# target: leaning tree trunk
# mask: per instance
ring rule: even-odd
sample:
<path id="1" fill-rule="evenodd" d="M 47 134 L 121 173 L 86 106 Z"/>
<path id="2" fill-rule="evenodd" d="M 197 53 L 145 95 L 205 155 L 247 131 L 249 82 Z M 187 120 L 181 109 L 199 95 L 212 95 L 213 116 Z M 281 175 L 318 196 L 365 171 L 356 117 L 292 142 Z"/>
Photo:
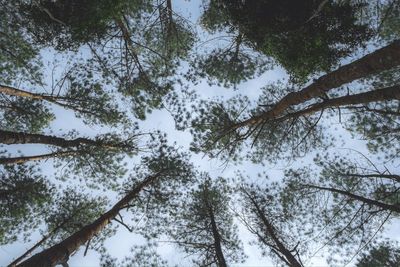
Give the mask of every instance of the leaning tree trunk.
<path id="1" fill-rule="evenodd" d="M 161 176 L 163 172 L 160 172 L 152 176 L 149 176 L 139 184 L 109 210 L 92 223 L 85 226 L 70 236 L 59 243 L 35 255 L 18 265 L 16 266 L 27 267 L 52 267 L 58 264 L 65 264 L 68 260 L 70 255 L 78 249 L 82 245 L 86 243 L 99 233 L 110 223 L 112 219 L 116 217 L 120 211 L 126 207 L 132 200 L 136 198 L 143 188 L 151 184 Z"/>
<path id="2" fill-rule="evenodd" d="M 266 228 L 266 232 L 268 236 L 270 236 L 274 243 L 275 243 L 277 249 L 277 253 L 279 251 L 282 255 L 278 255 L 282 260 L 286 262 L 290 267 L 301 267 L 303 266 L 296 258 L 289 249 L 287 249 L 283 242 L 280 240 L 276 233 L 276 231 L 273 225 L 272 224 L 265 215 L 264 213 L 258 204 L 254 199 L 248 192 L 243 189 L 243 191 L 247 196 L 250 200 L 256 210 L 257 214 L 258 218 L 259 217 Z"/>
<path id="3" fill-rule="evenodd" d="M 289 117 L 297 117 L 312 114 L 319 111 L 329 108 L 339 107 L 352 105 L 363 104 L 381 101 L 387 101 L 391 100 L 400 99 L 400 85 L 390 87 L 362 93 L 340 97 L 326 100 L 323 102 L 315 104 L 308 108 L 291 113 L 287 114 L 282 118 Z"/>
<path id="4" fill-rule="evenodd" d="M 379 73 L 383 71 L 388 70 L 400 65 L 400 40 L 396 40 L 391 44 L 365 56 L 351 63 L 338 68 L 338 69 L 320 77 L 308 86 L 297 92 L 293 92 L 288 94 L 279 101 L 269 110 L 241 122 L 235 124 L 230 127 L 230 131 L 236 129 L 246 126 L 252 125 L 281 116 L 285 110 L 292 106 L 300 104 L 317 97 L 322 96 L 327 92 L 342 85 L 370 75 Z"/>
<path id="5" fill-rule="evenodd" d="M 328 191 L 333 193 L 337 193 L 343 195 L 344 195 L 352 199 L 360 201 L 371 206 L 376 206 L 385 210 L 388 210 L 393 212 L 400 213 L 400 205 L 399 203 L 395 204 L 388 204 L 375 200 L 363 197 L 346 191 L 333 188 L 310 185 L 308 184 L 303 186 L 307 187 L 326 191 Z"/>
<path id="6" fill-rule="evenodd" d="M 94 140 L 86 138 L 78 138 L 70 140 L 54 136 L 45 135 L 39 134 L 34 134 L 19 132 L 15 132 L 0 130 L 0 144 L 41 144 L 52 145 L 63 148 L 74 147 L 85 145 L 110 148 L 123 148 L 123 146 L 119 144 L 115 144 L 98 140 Z"/>
<path id="7" fill-rule="evenodd" d="M 51 158 L 59 157 L 63 157 L 71 155 L 78 153 L 78 151 L 61 151 L 57 152 L 51 153 L 46 154 L 30 156 L 26 156 L 7 158 L 0 158 L 0 165 L 14 164 L 18 164 L 25 163 L 31 161 L 36 161 L 43 160 Z"/>

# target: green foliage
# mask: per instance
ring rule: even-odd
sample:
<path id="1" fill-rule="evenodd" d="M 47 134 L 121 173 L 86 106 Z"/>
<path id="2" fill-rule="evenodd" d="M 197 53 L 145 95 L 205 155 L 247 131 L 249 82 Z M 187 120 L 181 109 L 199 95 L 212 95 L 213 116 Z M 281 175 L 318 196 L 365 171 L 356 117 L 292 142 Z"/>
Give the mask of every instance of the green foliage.
<path id="1" fill-rule="evenodd" d="M 43 245 L 46 247 L 51 246 L 58 243 L 76 232 L 85 226 L 96 220 L 99 216 L 105 212 L 105 208 L 108 202 L 106 198 L 95 197 L 82 193 L 78 193 L 76 189 L 72 188 L 68 188 L 56 196 L 55 195 L 51 208 L 46 209 L 44 217 L 44 222 L 46 226 L 46 230 L 42 231 L 44 236 L 54 231 Z M 97 246 L 113 233 L 108 229 L 99 234 L 95 239 L 91 241 L 91 247 Z"/>
<path id="2" fill-rule="evenodd" d="M 257 239 L 256 243 L 260 248 L 264 256 L 270 256 L 274 261 L 277 266 L 283 266 L 288 259 L 282 251 L 281 245 L 291 253 L 298 262 L 302 262 L 310 252 L 311 245 L 307 242 L 314 234 L 313 224 L 308 223 L 304 216 L 302 216 L 301 211 L 294 209 L 287 210 L 284 194 L 285 189 L 278 183 L 267 182 L 269 184 L 261 186 L 254 184 L 247 184 L 243 185 L 238 189 L 240 193 L 239 202 L 242 210 L 237 215 L 246 227 Z M 259 178 L 269 178 L 259 174 Z"/>
<path id="3" fill-rule="evenodd" d="M 49 0 L 41 0 L 28 3 L 22 0 L 19 6 L 20 12 L 24 13 L 24 18 L 27 25 L 25 25 L 32 34 L 37 42 L 55 47 L 62 50 L 79 47 L 83 43 L 91 41 L 99 41 L 103 38 L 113 29 L 112 24 L 113 20 L 125 13 L 136 12 L 146 6 L 148 1 L 104 0 L 99 1 L 89 0 L 79 1 L 59 0 L 55 1 Z"/>
<path id="4" fill-rule="evenodd" d="M 193 108 L 195 112 L 191 112 L 191 132 L 193 136 L 192 150 L 196 152 L 203 151 L 214 157 L 218 157 L 224 160 L 238 161 L 243 158 L 241 152 L 247 148 L 251 148 L 246 157 L 254 162 L 259 163 L 267 160 L 274 162 L 280 159 L 289 159 L 299 157 L 316 148 L 324 147 L 330 144 L 330 136 L 324 133 L 324 126 L 319 124 L 321 113 L 302 116 L 290 116 L 293 110 L 286 111 L 289 115 L 285 117 L 286 113 L 276 119 L 262 120 L 252 123 L 241 125 L 243 121 L 259 116 L 273 105 L 275 101 L 291 91 L 285 83 L 275 83 L 264 87 L 256 107 L 244 96 L 238 96 L 221 103 L 214 101 L 202 102 Z"/>
<path id="5" fill-rule="evenodd" d="M 55 118 L 54 114 L 50 111 L 43 101 L 32 100 L 23 98 L 13 97 L 0 96 L 0 128 L 4 130 L 37 133 L 48 126 Z"/>
<path id="6" fill-rule="evenodd" d="M 24 234 L 28 236 L 34 228 L 40 224 L 41 219 L 40 215 L 44 208 L 51 200 L 53 189 L 38 172 L 36 168 L 32 166 L 16 165 L 18 166 L 4 166 L 0 171 L 0 217 L 1 221 L 0 236 L 0 244 L 5 245 L 16 241 L 19 235 Z"/>
<path id="7" fill-rule="evenodd" d="M 391 180 L 380 176 L 382 173 L 373 170 L 370 162 L 358 163 L 350 158 L 339 155 L 321 155 L 315 158 L 315 162 L 321 169 L 319 174 L 309 166 L 294 170 L 285 170 L 285 187 L 282 191 L 285 205 L 288 210 L 296 210 L 303 213 L 304 218 L 316 227 L 316 231 L 320 233 L 318 239 L 324 241 L 330 252 L 329 260 L 343 263 L 354 256 L 373 239 L 379 237 L 383 230 L 386 223 L 398 215 L 389 210 L 351 197 L 343 193 L 330 191 L 327 189 L 336 189 L 363 197 L 367 199 L 379 201 L 388 204 L 399 205 L 398 185 Z"/>
<path id="8" fill-rule="evenodd" d="M 221 247 L 225 260 L 229 263 L 239 263 L 244 261 L 245 257 L 242 251 L 241 244 L 237 235 L 237 229 L 233 222 L 233 215 L 229 208 L 231 201 L 231 196 L 232 190 L 224 179 L 219 178 L 213 182 L 206 174 L 202 174 L 199 185 L 189 192 L 185 197 L 186 201 L 179 206 L 179 208 L 172 212 L 174 220 L 173 227 L 171 234 L 178 246 L 182 248 L 188 255 L 195 255 L 192 262 L 197 266 L 203 266 L 207 265 L 214 266 L 221 266 L 217 259 L 217 243 Z M 216 240 L 216 235 L 220 237 L 220 241 Z M 215 222 L 216 228 L 212 227 Z"/>
<path id="9" fill-rule="evenodd" d="M 151 243 L 140 246 L 135 246 L 131 248 L 129 255 L 125 257 L 122 261 L 118 262 L 117 263 L 117 259 L 113 258 L 109 255 L 104 253 L 101 254 L 100 267 L 170 267 L 167 261 L 163 260 L 156 250 L 158 244 L 149 244 Z"/>
<path id="10" fill-rule="evenodd" d="M 32 44 L 24 29 L 24 24 L 18 21 L 18 16 L 19 14 L 14 4 L 10 1 L 2 0 L 0 3 L 0 40 L 1 44 L 0 49 L 0 84 L 12 84 L 17 82 L 26 81 L 32 84 L 41 84 L 42 76 L 41 68 L 43 67 L 40 61 L 39 48 Z"/>
<path id="11" fill-rule="evenodd" d="M 394 267 L 400 265 L 400 250 L 397 244 L 392 244 L 389 242 L 384 242 L 375 246 L 366 253 L 364 253 L 358 261 L 355 266 L 358 267 L 373 267 L 377 266 L 384 267 Z"/>
<path id="12" fill-rule="evenodd" d="M 217 18 L 202 18 L 203 24 L 211 30 L 228 28 L 228 31 L 238 30 L 254 48 L 273 58 L 287 70 L 294 80 L 300 83 L 305 83 L 310 75 L 323 71 L 327 72 L 338 63 L 339 59 L 347 55 L 370 37 L 366 25 L 357 25 L 356 11 L 362 6 L 358 5 L 352 5 L 348 2 L 340 4 L 332 1 L 295 1 L 291 0 L 279 1 L 239 1 L 211 0 L 207 10 L 203 16 L 221 16 Z M 216 7 L 219 11 L 213 11 Z"/>

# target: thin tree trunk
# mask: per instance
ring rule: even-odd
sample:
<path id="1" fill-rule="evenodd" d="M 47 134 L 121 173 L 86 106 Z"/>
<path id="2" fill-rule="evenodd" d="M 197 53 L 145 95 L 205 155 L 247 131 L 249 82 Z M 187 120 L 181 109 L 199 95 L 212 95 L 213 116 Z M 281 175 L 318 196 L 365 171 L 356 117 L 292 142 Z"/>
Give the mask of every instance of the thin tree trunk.
<path id="1" fill-rule="evenodd" d="M 78 138 L 70 140 L 54 136 L 45 135 L 39 134 L 34 134 L 19 132 L 15 132 L 0 130 L 0 143 L 5 144 L 41 144 L 52 145 L 63 148 L 74 147 L 78 147 L 83 145 L 87 145 L 100 147 L 113 148 L 124 148 L 124 145 L 120 144 L 115 144 L 108 142 L 99 141 L 86 138 Z"/>
<path id="2" fill-rule="evenodd" d="M 346 191 L 333 188 L 323 187 L 312 185 L 306 184 L 304 186 L 320 190 L 323 190 L 340 194 L 344 195 L 352 199 L 357 200 L 372 206 L 376 206 L 386 210 L 389 210 L 398 213 L 400 213 L 400 206 L 399 204 L 393 205 L 395 204 L 388 204 L 375 200 L 363 197 Z"/>
<path id="3" fill-rule="evenodd" d="M 390 87 L 357 94 L 340 97 L 332 99 L 325 100 L 324 102 L 312 105 L 312 106 L 302 110 L 292 113 L 287 114 L 283 117 L 295 117 L 307 115 L 329 108 L 369 103 L 381 101 L 387 101 L 396 99 L 400 99 L 400 85 Z"/>
<path id="4" fill-rule="evenodd" d="M 379 73 L 383 71 L 388 70 L 400 65 L 400 40 L 396 40 L 391 44 L 365 56 L 351 63 L 341 67 L 321 77 L 308 86 L 297 92 L 293 92 L 288 94 L 279 101 L 269 110 L 238 123 L 231 126 L 229 130 L 233 130 L 242 127 L 252 125 L 281 116 L 285 110 L 292 106 L 300 104 L 312 99 L 323 95 L 330 90 L 360 78 L 366 77 L 370 75 Z"/>
<path id="5" fill-rule="evenodd" d="M 392 180 L 400 183 L 400 175 L 390 174 L 363 174 L 345 173 L 338 173 L 338 175 L 347 177 L 351 177 L 368 178 L 381 178 L 390 179 Z"/>
<path id="6" fill-rule="evenodd" d="M 78 112 L 95 116 L 99 116 L 97 113 L 89 110 L 82 109 L 77 106 L 72 104 L 68 104 L 68 101 L 72 102 L 75 99 L 67 98 L 69 97 L 56 96 L 44 94 L 33 93 L 23 90 L 8 86 L 2 85 L 0 85 L 0 93 L 7 94 L 5 95 L 15 96 L 33 99 L 46 101 L 64 108 L 73 110 L 77 112 Z"/>
<path id="7" fill-rule="evenodd" d="M 61 157 L 71 155 L 78 153 L 78 151 L 59 151 L 61 152 L 57 152 L 46 154 L 30 156 L 26 156 L 9 158 L 0 158 L 0 163 L 1 165 L 12 164 L 18 164 L 25 163 L 30 161 L 34 161 L 43 160 L 56 157 Z"/>
<path id="8" fill-rule="evenodd" d="M 211 223 L 212 233 L 213 233 L 214 245 L 216 255 L 218 264 L 219 267 L 227 267 L 226 261 L 222 250 L 221 241 L 221 237 L 216 223 L 213 209 L 211 204 L 209 203 L 208 198 L 209 194 L 208 193 L 208 188 L 207 184 L 204 191 L 204 199 L 209 215 Z"/>
<path id="9" fill-rule="evenodd" d="M 211 207 L 209 207 L 209 212 L 211 223 L 212 231 L 213 233 L 214 243 L 217 259 L 219 267 L 227 267 L 226 261 L 222 250 L 220 233 L 219 232 L 216 224 L 214 215 L 213 211 Z"/>
<path id="10" fill-rule="evenodd" d="M 102 215 L 92 223 L 85 226 L 70 236 L 59 243 L 35 255 L 18 265 L 16 266 L 27 267 L 52 267 L 58 264 L 65 264 L 68 260 L 70 255 L 100 232 L 110 223 L 112 219 L 116 217 L 120 211 L 134 199 L 138 196 L 142 189 L 151 184 L 162 175 L 164 171 L 161 171 L 154 175 L 149 176 L 140 183 L 118 202 L 108 211 Z"/>
<path id="11" fill-rule="evenodd" d="M 256 210 L 258 214 L 258 216 L 266 227 L 267 235 L 269 235 L 273 241 L 275 243 L 278 250 L 276 253 L 279 251 L 285 257 L 282 257 L 282 255 L 278 255 L 281 259 L 285 261 L 289 266 L 294 267 L 301 267 L 303 266 L 296 258 L 286 246 L 282 243 L 280 239 L 276 234 L 275 228 L 274 227 L 265 215 L 264 213 L 258 204 L 254 199 L 245 189 L 241 190 L 245 193 L 252 203 Z"/>

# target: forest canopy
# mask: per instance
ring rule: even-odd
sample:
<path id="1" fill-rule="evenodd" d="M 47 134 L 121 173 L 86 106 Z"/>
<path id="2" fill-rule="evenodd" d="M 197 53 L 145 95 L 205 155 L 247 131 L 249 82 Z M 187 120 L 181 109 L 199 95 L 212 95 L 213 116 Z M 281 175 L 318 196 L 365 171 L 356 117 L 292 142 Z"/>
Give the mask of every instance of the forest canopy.
<path id="1" fill-rule="evenodd" d="M 299 267 L 306 266 L 398 266 L 400 259 L 400 169 L 400 2 L 396 0 L 309 0 L 305 1 L 289 0 L 81 0 L 0 0 L 0 203 L 0 266 L 165 266 L 213 266 L 217 267 L 258 265 Z"/>

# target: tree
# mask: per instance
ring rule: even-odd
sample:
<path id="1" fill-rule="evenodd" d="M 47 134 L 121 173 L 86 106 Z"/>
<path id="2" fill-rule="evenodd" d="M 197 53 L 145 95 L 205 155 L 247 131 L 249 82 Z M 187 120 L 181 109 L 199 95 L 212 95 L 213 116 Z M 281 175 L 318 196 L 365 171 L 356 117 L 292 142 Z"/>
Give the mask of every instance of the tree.
<path id="1" fill-rule="evenodd" d="M 239 32 L 250 46 L 274 59 L 285 68 L 294 79 L 302 83 L 307 82 L 307 77 L 320 71 L 329 72 L 332 66 L 336 65 L 341 58 L 350 54 L 357 47 L 370 38 L 368 26 L 358 24 L 356 14 L 362 5 L 349 2 L 339 4 L 333 1 L 310 1 L 302 2 L 289 0 L 283 1 L 238 1 L 210 0 L 202 17 L 203 24 L 210 30 L 223 30 Z"/>
<path id="2" fill-rule="evenodd" d="M 371 267 L 375 266 L 390 267 L 394 267 L 400 265 L 400 250 L 396 245 L 389 242 L 384 242 L 375 246 L 368 251 L 368 253 L 363 253 L 362 257 L 358 261 L 356 264 L 356 267 Z"/>
<path id="3" fill-rule="evenodd" d="M 52 205 L 42 213 L 45 213 L 41 215 L 46 229 L 42 231 L 43 238 L 41 239 L 34 245 L 19 257 L 9 264 L 9 266 L 15 266 L 38 248 L 55 244 L 64 239 L 95 219 L 104 212 L 104 207 L 106 203 L 105 198 L 93 198 L 87 195 L 79 193 L 72 188 L 68 188 L 63 192 L 53 197 Z M 108 232 L 102 232 L 101 236 L 96 236 L 96 242 L 90 242 L 91 248 L 95 244 L 104 241 L 105 237 L 111 234 L 109 230 Z"/>
<path id="4" fill-rule="evenodd" d="M 190 171 L 190 167 L 187 163 L 184 155 L 177 154 L 174 150 L 174 148 L 160 147 L 159 151 L 155 151 L 153 155 L 143 158 L 140 166 L 136 170 L 136 177 L 131 179 L 135 181 L 126 191 L 125 195 L 110 209 L 106 212 L 100 215 L 97 219 L 81 228 L 73 234 L 68 237 L 57 244 L 35 255 L 16 266 L 54 266 L 58 264 L 65 264 L 68 260 L 69 256 L 82 245 L 88 242 L 96 235 L 102 232 L 105 227 L 113 220 L 117 217 L 120 211 L 130 207 L 143 190 L 147 188 L 173 187 L 189 179 Z"/>
<path id="5" fill-rule="evenodd" d="M 206 174 L 202 174 L 201 183 L 198 187 L 192 190 L 186 198 L 191 201 L 183 204 L 178 210 L 173 212 L 176 221 L 174 221 L 174 230 L 170 233 L 177 245 L 190 255 L 194 254 L 198 255 L 192 262 L 197 266 L 217 266 L 221 267 L 228 266 L 228 262 L 238 262 L 243 261 L 244 257 L 236 232 L 236 228 L 233 224 L 233 218 L 232 214 L 229 210 L 230 196 L 230 190 L 228 185 L 225 180 L 221 179 L 213 182 Z"/>
<path id="6" fill-rule="evenodd" d="M 252 145 L 258 147 L 260 151 L 264 150 L 272 151 L 272 157 L 276 158 L 283 151 L 290 151 L 292 155 L 298 155 L 308 151 L 310 146 L 304 143 L 310 142 L 311 147 L 318 145 L 321 139 L 318 129 L 318 123 L 324 110 L 328 108 L 343 107 L 349 108 L 367 103 L 388 101 L 398 99 L 398 84 L 377 90 L 363 93 L 338 97 L 336 93 L 331 91 L 349 82 L 394 68 L 400 63 L 396 61 L 399 43 L 396 41 L 390 45 L 376 51 L 321 77 L 299 91 L 285 88 L 286 85 L 278 84 L 266 86 L 264 90 L 265 94 L 261 96 L 257 107 L 248 111 L 246 100 L 239 100 L 240 106 L 235 106 L 238 101 L 233 99 L 231 103 L 224 104 L 218 104 L 209 103 L 207 108 L 202 107 L 198 109 L 200 115 L 191 122 L 195 139 L 194 148 L 213 154 L 225 152 L 230 158 L 245 140 L 252 139 Z M 256 154 L 255 160 L 259 161 L 263 155 Z M 308 118 L 316 112 L 320 113 L 315 117 Z M 317 98 L 322 98 L 323 102 L 318 102 Z M 211 114 L 203 110 L 212 110 Z M 274 98 L 280 99 L 275 103 Z M 316 101 L 310 105 L 309 101 Z M 328 94 L 332 94 L 333 100 Z"/>
<path id="7" fill-rule="evenodd" d="M 113 98 L 110 93 L 106 92 L 100 82 L 93 77 L 93 70 L 89 70 L 76 63 L 56 84 L 58 85 L 51 89 L 51 93 L 38 93 L 20 89 L 5 85 L 0 85 L 0 93 L 6 96 L 12 97 L 20 102 L 24 101 L 26 103 L 24 109 L 14 107 L 14 112 L 25 114 L 31 114 L 36 111 L 32 107 L 43 105 L 43 102 L 49 103 L 67 109 L 73 110 L 78 117 L 83 117 L 85 123 L 96 124 L 101 123 L 115 125 L 124 121 L 125 117 L 119 109 L 117 104 L 113 103 Z M 28 102 L 32 105 L 27 106 Z"/>
<path id="8" fill-rule="evenodd" d="M 20 17 L 15 4 L 8 1 L 2 0 L 0 3 L 1 12 L 0 27 L 1 31 L 0 36 L 1 45 L 0 50 L 0 72 L 1 70 L 0 84 L 10 84 L 19 81 L 28 81 L 33 84 L 41 84 L 42 78 L 43 78 L 41 70 L 43 66 L 40 60 L 39 49 L 36 45 L 32 44 L 26 34 L 24 24 L 14 18 L 20 19 Z"/>
<path id="9" fill-rule="evenodd" d="M 72 139 L 40 134 L 33 134 L 18 132 L 12 132 L 0 130 L 0 143 L 9 145 L 14 144 L 40 144 L 48 146 L 50 153 L 26 156 L 6 157 L 0 158 L 0 164 L 18 164 L 34 161 L 52 159 L 56 168 L 56 173 L 59 169 L 61 171 L 55 177 L 65 180 L 69 178 L 77 178 L 81 180 L 85 176 L 85 183 L 93 188 L 97 188 L 101 185 L 111 187 L 117 183 L 117 177 L 121 177 L 127 172 L 122 161 L 125 156 L 133 156 L 139 152 L 138 141 L 139 134 L 134 134 L 135 129 L 129 129 L 120 135 L 110 133 L 98 136 L 92 139 L 82 137 L 76 138 L 76 133 L 73 132 L 68 134 Z M 109 179 L 111 175 L 116 179 Z"/>
<path id="10" fill-rule="evenodd" d="M 304 217 L 313 222 L 319 231 L 318 239 L 323 240 L 323 247 L 327 246 L 332 252 L 331 260 L 339 260 L 337 256 L 341 255 L 343 261 L 349 258 L 353 259 L 361 251 L 378 237 L 387 222 L 398 216 L 400 210 L 397 175 L 380 171 L 369 159 L 359 163 L 349 158 L 338 155 L 331 157 L 327 155 L 321 155 L 314 160 L 321 169 L 319 176 L 309 168 L 305 167 L 297 170 L 287 170 L 285 176 L 285 187 L 284 192 L 287 208 L 304 211 Z M 315 220 L 318 213 L 320 220 Z"/>
<path id="11" fill-rule="evenodd" d="M 4 245 L 12 242 L 16 240 L 19 234 L 27 234 L 29 230 L 40 224 L 40 214 L 45 206 L 51 201 L 53 190 L 52 186 L 39 174 L 37 169 L 33 166 L 25 166 L 4 166 L 0 171 L 0 216 L 1 220 L 0 239 L 0 244 Z"/>
<path id="12" fill-rule="evenodd" d="M 274 195 L 272 191 L 267 189 L 254 186 L 247 186 L 240 189 L 243 210 L 242 221 L 250 232 L 257 236 L 258 243 L 264 252 L 269 254 L 276 258 L 277 262 L 281 262 L 288 266 L 295 267 L 299 267 L 304 266 L 300 258 L 304 253 L 304 245 L 299 241 L 295 239 L 299 237 L 304 238 L 306 236 L 301 236 L 305 231 L 294 224 L 295 214 L 286 214 L 279 202 L 279 195 Z"/>

